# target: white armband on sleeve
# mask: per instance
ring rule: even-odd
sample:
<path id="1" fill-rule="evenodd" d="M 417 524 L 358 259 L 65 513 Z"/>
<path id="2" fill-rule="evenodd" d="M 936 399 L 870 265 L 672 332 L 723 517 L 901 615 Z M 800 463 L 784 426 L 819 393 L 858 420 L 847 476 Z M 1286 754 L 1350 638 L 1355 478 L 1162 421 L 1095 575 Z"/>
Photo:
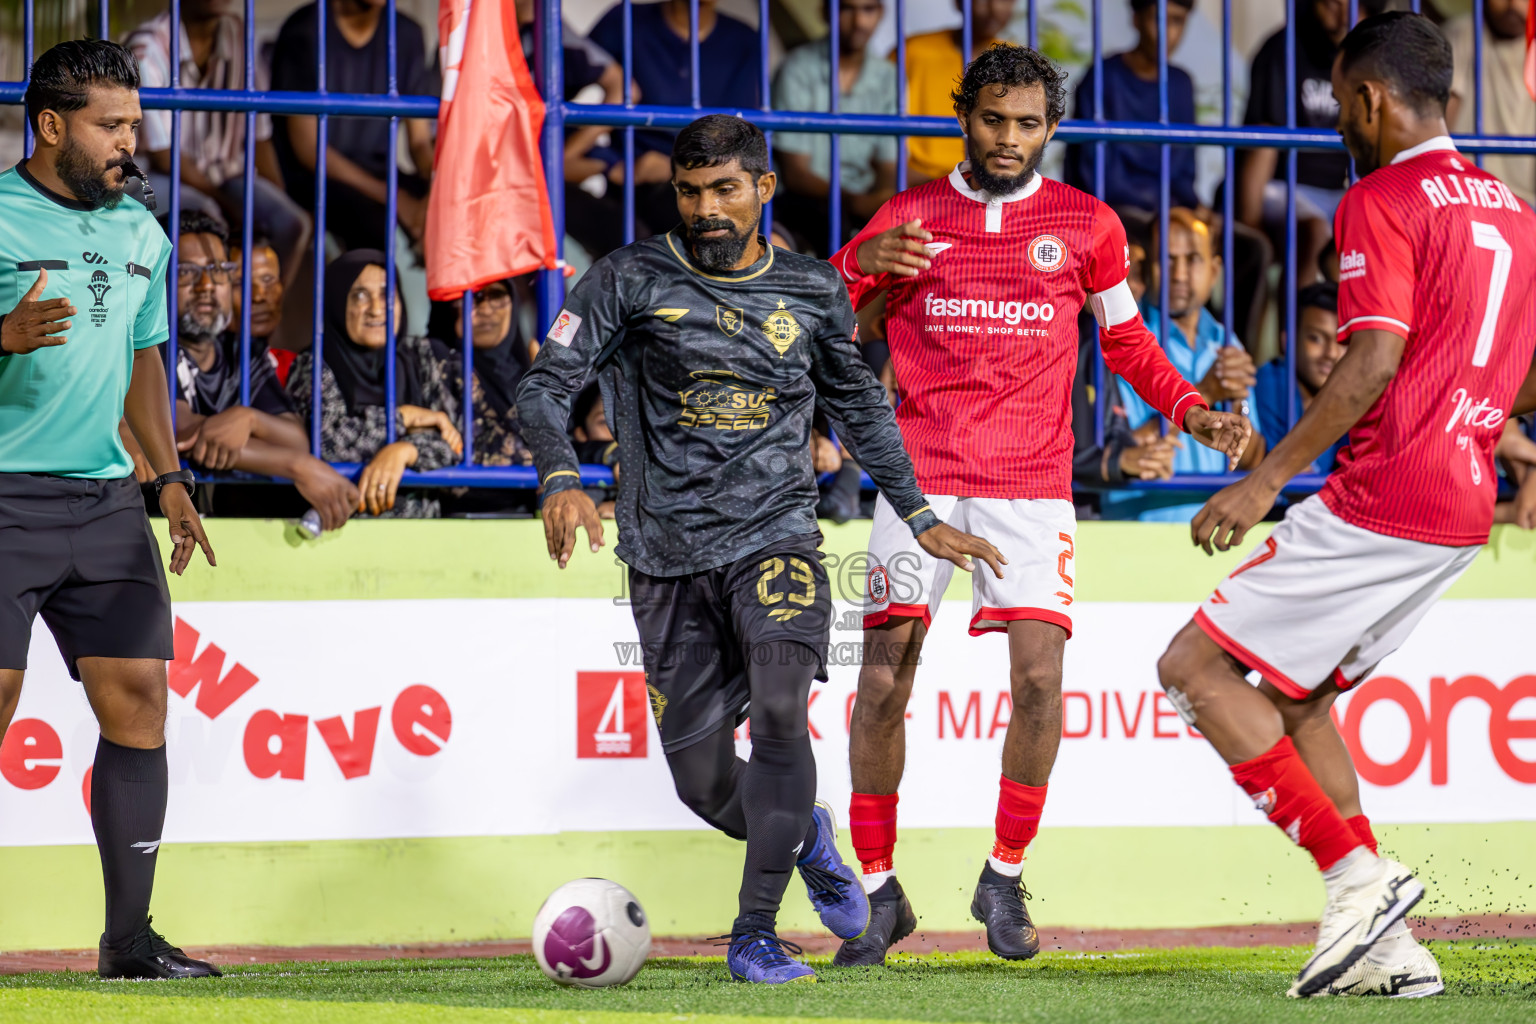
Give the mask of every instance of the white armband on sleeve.
<path id="1" fill-rule="evenodd" d="M 1110 328 L 1130 320 L 1140 314 L 1139 310 L 1126 280 L 1122 279 L 1120 283 L 1105 291 L 1093 294 L 1090 299 L 1094 315 L 1101 328 Z"/>

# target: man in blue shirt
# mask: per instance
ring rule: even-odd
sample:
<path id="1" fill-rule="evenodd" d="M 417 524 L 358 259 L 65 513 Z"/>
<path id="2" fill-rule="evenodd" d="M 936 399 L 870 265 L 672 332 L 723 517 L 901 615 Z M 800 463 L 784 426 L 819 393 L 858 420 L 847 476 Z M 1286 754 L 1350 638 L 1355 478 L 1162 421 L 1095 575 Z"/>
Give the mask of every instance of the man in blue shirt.
<path id="1" fill-rule="evenodd" d="M 1252 420 L 1256 432 L 1238 468 L 1246 469 L 1258 464 L 1267 449 L 1261 441 L 1267 416 L 1253 390 L 1254 364 L 1235 335 L 1228 333 L 1206 308 L 1220 265 L 1220 257 L 1213 253 L 1209 227 L 1190 210 L 1177 207 L 1170 211 L 1168 250 L 1170 312 L 1165 326 L 1163 312 L 1151 304 L 1159 293 L 1156 260 L 1148 260 L 1151 273 L 1143 315 L 1148 328 L 1161 339 L 1162 346 L 1175 368 L 1188 380 L 1198 381 L 1197 387 L 1210 405 L 1229 400 Z M 1103 494 L 1101 506 L 1104 518 L 1187 523 L 1202 506 L 1204 497 L 1192 492 L 1157 490 L 1120 490 Z M 1163 431 L 1157 412 L 1122 379 L 1117 378 L 1126 420 L 1139 439 L 1148 442 Z M 1174 455 L 1174 474 L 1218 474 L 1228 472 L 1227 457 L 1200 445 L 1181 443 Z"/>
<path id="2" fill-rule="evenodd" d="M 1103 115 L 1108 122 L 1158 122 L 1158 77 L 1159 43 L 1156 0 L 1129 0 L 1138 39 L 1135 49 L 1106 58 L 1102 63 Z M 1103 194 L 1098 196 L 1118 213 L 1133 238 L 1144 238 L 1160 206 L 1160 148 L 1154 144 L 1105 143 L 1103 147 Z M 1269 296 L 1263 282 L 1274 251 L 1263 232 L 1239 223 L 1233 223 L 1234 328 L 1243 336 L 1258 336 Z M 1196 193 L 1197 159 L 1194 147 L 1170 146 L 1169 205 L 1196 209 L 1207 223 L 1214 223 Z M 1168 67 L 1168 111 L 1170 124 L 1192 124 L 1198 122 L 1194 89 L 1189 72 L 1170 63 Z M 1096 145 L 1089 143 L 1068 146 L 1064 177 L 1066 183 L 1096 195 Z M 1171 60 L 1178 48 L 1196 0 L 1167 0 L 1168 52 Z M 1074 99 L 1075 117 L 1086 120 L 1094 119 L 1094 79 L 1091 66 L 1085 69 Z"/>
<path id="3" fill-rule="evenodd" d="M 1106 58 L 1102 64 L 1103 114 L 1107 121 L 1159 121 L 1158 82 L 1159 47 L 1156 0 L 1130 0 L 1139 40 L 1135 49 Z M 1103 148 L 1105 193 L 1099 198 L 1113 207 L 1132 207 L 1149 212 L 1160 208 L 1160 147 L 1155 144 L 1106 143 Z M 1201 205 L 1195 191 L 1196 155 L 1193 146 L 1170 146 L 1170 203 L 1193 209 Z M 1168 115 L 1171 124 L 1195 124 L 1196 116 L 1193 82 L 1187 70 L 1168 64 Z M 1095 144 L 1068 145 L 1064 177 L 1067 184 L 1091 193 L 1095 193 Z M 1167 0 L 1168 54 L 1177 51 L 1194 0 Z M 1091 66 L 1085 70 L 1074 97 L 1075 117 L 1090 120 L 1094 117 L 1094 79 Z"/>
<path id="4" fill-rule="evenodd" d="M 1297 297 L 1297 333 L 1300 340 L 1296 354 L 1296 396 L 1293 415 L 1288 418 L 1283 412 L 1287 407 L 1287 367 L 1284 353 L 1258 370 L 1254 389 L 1258 403 L 1270 413 L 1259 428 L 1267 447 L 1272 449 L 1300 417 L 1326 381 L 1333 368 L 1346 352 L 1337 337 L 1338 319 L 1337 315 L 1338 285 L 1322 281 L 1302 288 Z M 1326 474 L 1332 471 L 1338 451 L 1348 443 L 1345 436 L 1327 450 L 1309 469 L 1311 473 Z M 1288 343 L 1282 332 L 1282 346 Z"/>
<path id="5" fill-rule="evenodd" d="M 688 0 L 664 0 L 659 3 L 632 5 L 632 75 L 637 88 L 638 103 L 687 107 L 693 105 Z M 740 21 L 717 12 L 715 0 L 698 0 L 700 103 L 709 107 L 752 109 L 762 106 L 759 33 Z M 670 157 L 674 132 L 655 130 L 635 131 L 635 208 L 637 217 L 659 235 L 678 223 Z M 617 60 L 623 61 L 623 5 L 608 10 L 590 32 L 590 39 Z"/>

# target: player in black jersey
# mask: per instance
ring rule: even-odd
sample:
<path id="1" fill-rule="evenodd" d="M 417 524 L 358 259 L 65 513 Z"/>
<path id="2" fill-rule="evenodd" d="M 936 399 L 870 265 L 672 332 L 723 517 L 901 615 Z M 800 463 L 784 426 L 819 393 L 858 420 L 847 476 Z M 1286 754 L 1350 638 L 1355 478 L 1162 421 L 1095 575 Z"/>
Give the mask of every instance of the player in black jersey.
<path id="1" fill-rule="evenodd" d="M 544 489 L 543 516 L 551 557 L 566 566 L 580 525 L 595 552 L 604 542 L 596 508 L 581 487 L 575 455 L 566 431 L 571 402 L 596 368 L 623 469 L 617 502 L 618 554 L 629 566 L 630 590 L 657 726 L 679 796 L 700 818 L 746 844 L 746 864 L 727 960 L 733 978 L 772 983 L 815 979 L 812 969 L 790 958 L 775 932 L 776 914 L 791 871 L 798 867 L 825 926 L 844 939 L 863 934 L 870 912 L 861 884 L 837 853 L 831 808 L 816 800 L 815 765 L 808 735 L 807 698 L 813 678 L 823 680 L 833 597 L 820 560 L 809 430 L 817 400 L 841 423 L 844 440 L 929 553 L 969 569 L 974 554 L 1001 578 L 1003 561 L 991 544 L 940 523 L 919 490 L 885 393 L 854 345 L 855 323 L 844 285 L 830 264 L 770 247 L 760 232 L 761 210 L 776 188 L 762 132 L 741 118 L 709 114 L 680 132 L 671 155 L 681 226 L 601 258 L 575 287 L 518 391 L 518 408 Z M 751 761 L 735 757 L 733 730 L 751 711 Z"/>

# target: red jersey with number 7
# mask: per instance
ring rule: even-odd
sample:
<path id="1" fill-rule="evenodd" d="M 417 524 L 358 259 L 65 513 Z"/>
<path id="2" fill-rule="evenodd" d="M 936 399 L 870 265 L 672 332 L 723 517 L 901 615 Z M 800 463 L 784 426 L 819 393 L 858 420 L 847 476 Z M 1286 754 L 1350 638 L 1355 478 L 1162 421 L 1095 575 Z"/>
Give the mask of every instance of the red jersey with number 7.
<path id="1" fill-rule="evenodd" d="M 1206 405 L 1197 390 L 1176 371 L 1143 323 L 1126 281 L 1129 249 L 1118 215 L 1094 196 L 1038 175 L 1015 194 L 1002 198 L 971 189 L 960 165 L 952 174 L 895 195 L 831 262 L 843 276 L 856 309 L 887 290 L 886 330 L 901 399 L 896 416 L 920 486 L 928 494 L 1014 499 L 1071 497 L 1071 395 L 1079 345 L 1078 314 L 1089 300 L 1099 322 L 1105 363 L 1176 425 L 1192 407 Z M 931 266 L 914 277 L 866 276 L 857 263 L 857 247 L 874 235 L 917 218 L 928 233 Z"/>
<path id="2" fill-rule="evenodd" d="M 1335 234 L 1340 255 L 1339 338 L 1345 342 L 1358 330 L 1385 330 L 1407 339 L 1397 376 L 1353 429 L 1321 496 L 1333 513 L 1353 525 L 1387 535 L 1447 546 L 1479 545 L 1488 540 L 1496 498 L 1495 448 L 1518 389 L 1531 368 L 1536 341 L 1536 215 L 1500 181 L 1457 152 L 1449 137 L 1438 137 L 1407 151 L 1349 188 L 1335 214 Z"/>

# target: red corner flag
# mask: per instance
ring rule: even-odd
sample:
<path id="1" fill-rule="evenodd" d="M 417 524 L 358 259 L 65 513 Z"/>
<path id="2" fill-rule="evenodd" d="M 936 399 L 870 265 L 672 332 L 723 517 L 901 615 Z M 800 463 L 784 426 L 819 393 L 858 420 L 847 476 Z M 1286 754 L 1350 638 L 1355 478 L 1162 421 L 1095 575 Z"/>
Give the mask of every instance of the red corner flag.
<path id="1" fill-rule="evenodd" d="M 435 300 L 451 300 L 488 282 L 556 266 L 554 232 L 538 145 L 545 109 L 523 58 L 513 0 L 440 0 L 439 28 L 443 75 L 435 164 L 426 229 L 426 256 L 429 295 Z"/>
<path id="2" fill-rule="evenodd" d="M 1529 3 L 1527 11 L 1526 42 L 1526 55 L 1524 69 L 1524 80 L 1528 93 L 1536 101 L 1536 3 Z"/>

